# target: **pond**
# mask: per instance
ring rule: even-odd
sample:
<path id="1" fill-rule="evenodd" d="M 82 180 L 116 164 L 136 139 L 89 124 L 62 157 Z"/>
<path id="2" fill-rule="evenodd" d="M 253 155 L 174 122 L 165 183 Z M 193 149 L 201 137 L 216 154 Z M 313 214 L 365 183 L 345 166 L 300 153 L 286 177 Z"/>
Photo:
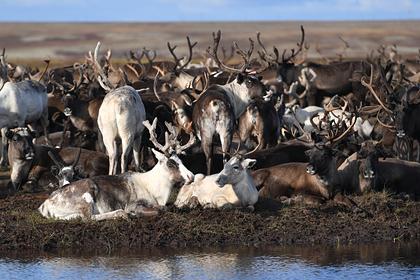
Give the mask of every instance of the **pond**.
<path id="1" fill-rule="evenodd" d="M 137 251 L 127 250 L 106 254 L 94 252 L 85 253 L 69 252 L 56 252 L 52 253 L 40 252 L 6 252 L 0 253 L 0 279 L 120 279 L 312 279 L 420 279 L 420 242 L 412 243 L 387 243 L 364 245 L 325 247 L 318 246 L 308 247 L 296 246 L 276 247 L 201 248 L 192 250 L 158 249 Z"/>

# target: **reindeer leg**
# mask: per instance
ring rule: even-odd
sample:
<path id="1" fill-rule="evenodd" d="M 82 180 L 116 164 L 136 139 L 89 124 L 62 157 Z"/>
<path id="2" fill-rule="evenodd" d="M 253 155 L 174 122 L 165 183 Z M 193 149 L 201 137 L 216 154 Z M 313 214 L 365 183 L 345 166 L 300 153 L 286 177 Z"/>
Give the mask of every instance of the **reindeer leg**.
<path id="1" fill-rule="evenodd" d="M 1 129 L 1 135 L 2 139 L 1 144 L 1 155 L 0 164 L 0 168 L 6 168 L 7 166 L 8 161 L 7 154 L 8 140 L 7 142 L 6 134 L 7 128 L 5 127 Z"/>
<path id="2" fill-rule="evenodd" d="M 119 209 L 117 210 L 105 213 L 92 215 L 91 218 L 93 220 L 98 221 L 110 219 L 120 219 L 118 218 L 128 219 L 128 213 L 121 209 Z"/>
<path id="3" fill-rule="evenodd" d="M 52 145 L 50 139 L 49 140 L 48 128 L 49 124 L 48 115 L 48 109 L 46 109 L 43 113 L 43 114 L 40 120 L 41 125 L 43 128 L 44 135 L 46 140 L 46 144 L 50 146 Z"/>
<path id="4" fill-rule="evenodd" d="M 115 140 L 113 138 L 111 142 L 110 139 L 104 139 L 104 144 L 106 148 L 108 154 L 109 160 L 109 175 L 114 175 L 116 174 L 117 164 L 117 145 Z"/>
<path id="5" fill-rule="evenodd" d="M 230 151 L 233 135 L 233 133 L 226 132 L 220 134 L 220 138 L 222 149 L 223 157 L 223 161 L 224 165 L 227 161 L 227 158 L 228 154 Z"/>
<path id="6" fill-rule="evenodd" d="M 127 171 L 129 155 L 130 155 L 131 149 L 133 146 L 134 139 L 133 138 L 131 135 L 127 135 L 129 136 L 126 138 L 121 137 L 122 154 L 121 155 L 121 173 L 125 173 Z M 138 162 L 136 162 L 136 167 L 138 167 Z"/>
<path id="7" fill-rule="evenodd" d="M 209 175 L 211 174 L 212 164 L 212 155 L 213 151 L 212 146 L 212 135 L 210 138 L 208 135 L 204 135 L 204 133 L 202 133 L 203 137 L 202 138 L 202 148 L 206 158 L 207 164 L 207 175 Z"/>
<path id="8" fill-rule="evenodd" d="M 133 145 L 133 155 L 136 167 L 137 172 L 138 171 L 141 169 L 141 165 L 142 161 L 140 158 L 142 148 L 141 145 L 142 140 L 141 135 L 135 138 Z"/>

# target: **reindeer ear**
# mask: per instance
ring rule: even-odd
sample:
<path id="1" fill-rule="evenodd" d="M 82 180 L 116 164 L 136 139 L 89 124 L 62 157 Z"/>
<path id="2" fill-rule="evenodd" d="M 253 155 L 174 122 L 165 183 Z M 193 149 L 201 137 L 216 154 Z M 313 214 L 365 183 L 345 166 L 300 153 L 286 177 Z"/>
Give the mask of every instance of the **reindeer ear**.
<path id="1" fill-rule="evenodd" d="M 164 154 L 154 149 L 152 149 L 152 151 L 157 159 L 158 161 L 162 161 L 166 158 Z"/>
<path id="2" fill-rule="evenodd" d="M 243 168 L 249 168 L 247 169 L 251 168 L 256 164 L 256 160 L 254 159 L 244 159 L 241 164 L 242 164 Z"/>

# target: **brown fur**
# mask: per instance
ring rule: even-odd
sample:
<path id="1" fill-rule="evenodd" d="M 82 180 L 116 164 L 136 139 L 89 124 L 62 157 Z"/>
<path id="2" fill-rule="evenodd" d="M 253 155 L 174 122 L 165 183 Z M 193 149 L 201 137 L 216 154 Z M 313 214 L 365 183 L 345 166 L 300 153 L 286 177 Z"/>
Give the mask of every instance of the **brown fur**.
<path id="1" fill-rule="evenodd" d="M 318 176 L 308 174 L 306 171 L 307 163 L 287 163 L 259 170 L 252 172 L 252 176 L 259 192 L 259 197 L 278 199 L 284 196 L 289 197 L 293 195 L 300 194 L 312 195 L 325 198 L 330 198 L 330 192 L 326 186 L 321 182 Z"/>

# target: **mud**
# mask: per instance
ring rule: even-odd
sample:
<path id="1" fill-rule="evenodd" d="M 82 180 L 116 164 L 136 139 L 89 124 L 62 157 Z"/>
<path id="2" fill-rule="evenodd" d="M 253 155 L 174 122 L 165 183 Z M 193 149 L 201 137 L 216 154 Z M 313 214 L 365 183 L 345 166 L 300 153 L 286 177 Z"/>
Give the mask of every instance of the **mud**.
<path id="1" fill-rule="evenodd" d="M 296 244 L 308 245 L 313 244 L 324 245 L 380 242 L 378 241 L 404 241 L 420 239 L 420 203 L 403 196 L 394 196 L 384 192 L 351 197 L 363 210 L 338 205 L 332 201 L 320 206 L 284 205 L 267 201 L 259 201 L 253 213 L 236 209 L 232 210 L 212 210 L 206 209 L 180 210 L 170 206 L 156 217 L 140 217 L 127 220 L 117 220 L 97 222 L 92 221 L 84 222 L 80 220 L 60 221 L 45 219 L 36 210 L 43 201 L 48 197 L 48 193 L 28 194 L 18 194 L 0 199 L 0 250 L 31 249 L 51 251 L 57 249 L 71 249 L 111 251 L 118 248 L 175 247 L 196 247 L 248 245 L 257 246 Z"/>

